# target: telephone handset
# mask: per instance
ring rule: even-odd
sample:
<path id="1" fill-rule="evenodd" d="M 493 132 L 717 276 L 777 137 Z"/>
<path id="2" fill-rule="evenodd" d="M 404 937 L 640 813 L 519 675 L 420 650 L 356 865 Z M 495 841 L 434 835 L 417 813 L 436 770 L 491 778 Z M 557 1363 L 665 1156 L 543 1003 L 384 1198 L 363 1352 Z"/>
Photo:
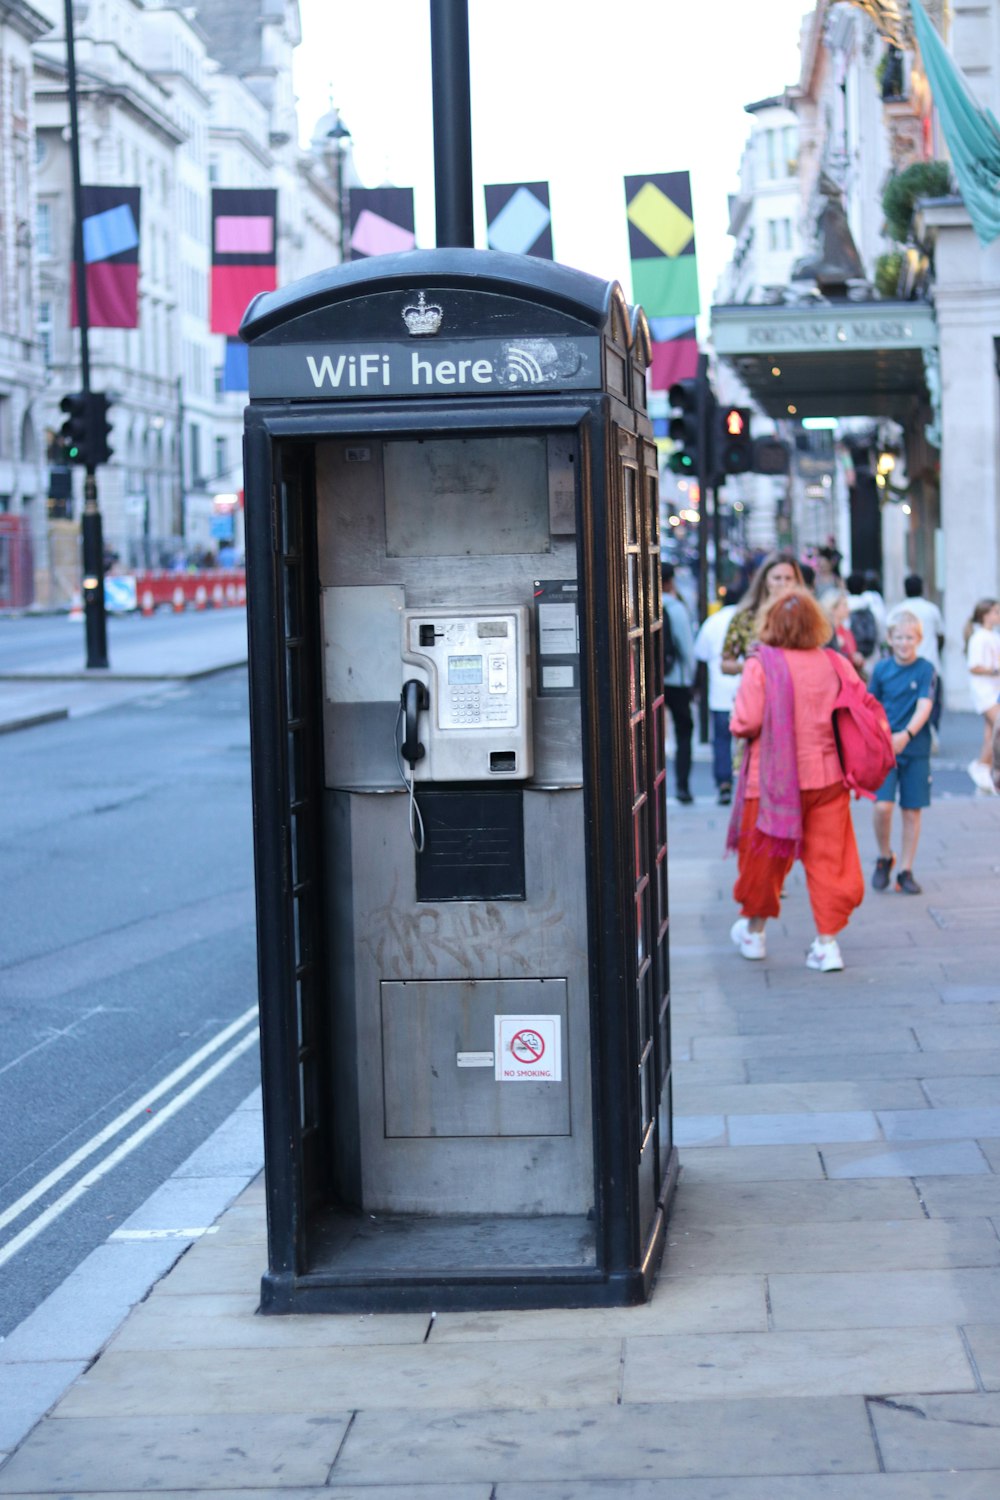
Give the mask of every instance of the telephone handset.
<path id="1" fill-rule="evenodd" d="M 418 670 L 404 682 L 400 701 L 404 732 L 400 753 L 409 764 L 413 781 L 522 780 L 532 775 L 528 622 L 530 612 L 523 606 L 501 606 L 494 610 L 470 612 L 444 609 L 405 610 L 402 622 L 402 658 Z M 427 713 L 426 725 L 419 724 L 419 714 Z"/>
<path id="2" fill-rule="evenodd" d="M 427 710 L 429 706 L 429 696 L 427 688 L 421 681 L 411 678 L 402 687 L 401 701 L 404 723 L 404 735 L 400 750 L 402 758 L 407 761 L 412 771 L 416 765 L 425 755 L 425 748 L 418 738 L 418 712 Z"/>

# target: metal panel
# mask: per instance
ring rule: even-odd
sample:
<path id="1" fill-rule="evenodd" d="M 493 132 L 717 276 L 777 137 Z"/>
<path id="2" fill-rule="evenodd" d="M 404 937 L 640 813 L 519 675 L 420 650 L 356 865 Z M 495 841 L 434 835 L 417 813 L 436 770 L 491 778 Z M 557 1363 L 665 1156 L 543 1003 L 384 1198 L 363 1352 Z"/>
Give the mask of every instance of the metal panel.
<path id="1" fill-rule="evenodd" d="M 327 881 L 338 890 L 333 903 L 354 939 L 350 965 L 337 934 L 332 935 L 330 980 L 338 1034 L 356 1037 L 358 1118 L 340 1125 L 350 1129 L 356 1159 L 345 1168 L 348 1181 L 361 1181 L 364 1211 L 399 1213 L 586 1214 L 594 1205 L 589 993 L 582 791 L 535 792 L 525 788 L 524 805 L 527 893 L 525 902 L 417 904 L 405 795 L 327 794 L 347 801 L 351 835 L 328 849 Z M 381 998 L 383 984 L 417 981 L 432 987 L 447 981 L 535 979 L 553 975 L 565 980 L 567 1017 L 563 1063 L 569 1099 L 568 1135 L 413 1138 L 387 1137 Z"/>
<path id="2" fill-rule="evenodd" d="M 567 986 L 563 978 L 539 980 L 479 980 L 430 983 L 382 983 L 381 992 L 386 1137 L 569 1135 L 570 1129 L 569 1069 L 564 1066 L 562 1082 L 497 1082 L 492 1066 L 462 1066 L 469 1053 L 492 1057 L 496 1014 L 541 1014 L 561 1017 L 564 1052 L 567 1044 Z"/>
<path id="3" fill-rule="evenodd" d="M 405 601 L 404 591 L 400 586 L 330 587 L 322 590 L 322 605 L 324 636 L 324 680 L 326 697 L 333 703 L 389 702 L 398 703 L 400 684 L 400 620 Z"/>
<path id="4" fill-rule="evenodd" d="M 434 558 L 488 556 L 492 562 L 511 554 L 549 553 L 549 491 L 545 436 L 510 435 L 502 437 L 464 437 L 388 442 L 384 449 L 386 553 L 391 557 Z"/>

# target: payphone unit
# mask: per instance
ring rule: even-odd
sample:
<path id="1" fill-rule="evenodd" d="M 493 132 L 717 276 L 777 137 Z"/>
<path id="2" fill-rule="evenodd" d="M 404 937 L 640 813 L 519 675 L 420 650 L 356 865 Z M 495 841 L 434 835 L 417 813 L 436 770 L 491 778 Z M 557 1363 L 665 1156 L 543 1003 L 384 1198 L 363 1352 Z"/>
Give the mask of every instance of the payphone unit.
<path id="1" fill-rule="evenodd" d="M 500 607 L 474 613 L 445 610 L 406 610 L 403 614 L 403 661 L 418 669 L 403 685 L 404 737 L 400 751 L 417 781 L 445 782 L 528 779 L 532 772 L 530 668 L 527 608 L 519 606 L 509 609 Z M 419 719 L 421 705 L 427 720 Z"/>

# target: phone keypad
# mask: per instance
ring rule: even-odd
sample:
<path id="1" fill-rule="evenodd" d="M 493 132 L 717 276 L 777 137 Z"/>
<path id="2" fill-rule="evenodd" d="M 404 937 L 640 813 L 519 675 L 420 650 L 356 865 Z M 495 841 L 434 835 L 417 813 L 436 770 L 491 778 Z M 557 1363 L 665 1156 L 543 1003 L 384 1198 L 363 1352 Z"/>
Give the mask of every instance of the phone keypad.
<path id="1" fill-rule="evenodd" d="M 473 688 L 451 687 L 450 694 L 453 722 L 457 724 L 477 724 L 481 722 L 481 712 L 480 691 L 478 687 Z"/>

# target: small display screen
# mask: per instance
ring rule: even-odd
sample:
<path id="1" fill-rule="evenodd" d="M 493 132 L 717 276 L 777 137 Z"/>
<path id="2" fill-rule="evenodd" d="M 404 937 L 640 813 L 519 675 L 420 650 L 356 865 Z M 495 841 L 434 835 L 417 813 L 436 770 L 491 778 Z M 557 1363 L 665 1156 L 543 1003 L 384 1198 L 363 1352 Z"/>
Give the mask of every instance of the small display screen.
<path id="1" fill-rule="evenodd" d="M 448 678 L 449 684 L 468 684 L 477 685 L 483 683 L 483 658 L 479 655 L 448 656 Z"/>
<path id="2" fill-rule="evenodd" d="M 477 634 L 480 639 L 507 638 L 508 634 L 508 621 L 480 621 L 477 625 Z"/>

